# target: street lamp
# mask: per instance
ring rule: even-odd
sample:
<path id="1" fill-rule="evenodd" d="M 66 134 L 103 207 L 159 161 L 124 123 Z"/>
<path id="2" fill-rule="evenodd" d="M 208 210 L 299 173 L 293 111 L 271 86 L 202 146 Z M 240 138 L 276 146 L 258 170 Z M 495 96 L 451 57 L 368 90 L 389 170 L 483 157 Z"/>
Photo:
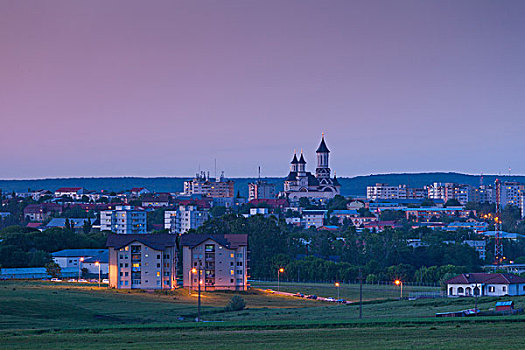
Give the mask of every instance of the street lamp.
<path id="1" fill-rule="evenodd" d="M 340 284 L 339 282 L 335 282 L 335 286 L 337 287 L 337 291 L 338 299 L 340 299 Z"/>
<path id="2" fill-rule="evenodd" d="M 98 285 L 100 288 L 101 280 L 101 266 L 99 261 L 97 261 L 96 260 L 95 265 L 98 266 L 98 275 L 99 273 Z"/>
<path id="3" fill-rule="evenodd" d="M 197 269 L 196 268 L 192 268 L 189 272 L 189 286 L 188 284 L 189 290 L 189 295 L 191 295 L 191 291 L 193 287 L 193 278 L 192 274 L 196 274 L 197 273 Z"/>
<path id="4" fill-rule="evenodd" d="M 84 260 L 84 257 L 80 257 L 79 259 L 78 266 L 78 280 L 82 279 L 81 278 L 81 264 Z"/>
<path id="5" fill-rule="evenodd" d="M 475 302 L 475 313 L 477 317 L 478 311 L 478 297 L 480 289 L 478 286 L 478 282 L 477 284 L 476 282 L 474 290 Z"/>
<path id="6" fill-rule="evenodd" d="M 403 297 L 403 282 L 401 280 L 397 279 L 393 282 L 397 285 L 401 287 L 401 290 L 400 299 L 404 298 Z"/>
<path id="7" fill-rule="evenodd" d="M 284 273 L 284 267 L 283 269 L 282 267 L 278 269 L 278 291 L 280 291 L 280 274 L 283 273 Z"/>

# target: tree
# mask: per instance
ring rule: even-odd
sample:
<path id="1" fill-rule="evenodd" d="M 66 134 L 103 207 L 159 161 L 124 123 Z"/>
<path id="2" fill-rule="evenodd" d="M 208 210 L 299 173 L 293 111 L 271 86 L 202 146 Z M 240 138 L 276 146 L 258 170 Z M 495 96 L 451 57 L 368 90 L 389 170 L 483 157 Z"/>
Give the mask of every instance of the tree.
<path id="1" fill-rule="evenodd" d="M 51 262 L 45 265 L 46 271 L 46 273 L 54 278 L 60 278 L 61 276 L 61 270 L 60 266 L 56 263 L 55 262 Z"/>
<path id="2" fill-rule="evenodd" d="M 91 221 L 88 217 L 88 219 L 84 221 L 83 228 L 84 235 L 85 234 L 87 234 L 91 232 L 92 226 Z"/>
<path id="3" fill-rule="evenodd" d="M 244 309 L 246 305 L 246 304 L 243 298 L 237 295 L 236 295 L 232 297 L 228 304 L 225 308 L 225 311 L 240 311 Z"/>
<path id="4" fill-rule="evenodd" d="M 453 199 L 448 199 L 446 203 L 445 202 L 445 207 L 457 206 L 461 206 L 461 204 L 457 199 L 451 198 Z"/>
<path id="5" fill-rule="evenodd" d="M 215 206 L 210 209 L 210 214 L 215 218 L 222 216 L 226 214 L 226 207 L 222 206 Z"/>

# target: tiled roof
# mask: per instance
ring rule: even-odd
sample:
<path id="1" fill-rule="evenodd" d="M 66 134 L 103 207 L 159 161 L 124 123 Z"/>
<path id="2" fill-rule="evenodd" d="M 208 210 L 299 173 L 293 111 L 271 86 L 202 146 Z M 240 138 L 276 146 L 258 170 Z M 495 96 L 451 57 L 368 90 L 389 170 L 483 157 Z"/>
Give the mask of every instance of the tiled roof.
<path id="1" fill-rule="evenodd" d="M 64 187 L 56 190 L 55 192 L 76 192 L 82 189 L 81 187 Z"/>
<path id="2" fill-rule="evenodd" d="M 525 283 L 525 278 L 515 275 L 507 273 L 472 273 L 468 274 L 462 274 L 457 276 L 450 279 L 445 282 L 447 284 L 460 284 L 479 283 L 502 284 L 508 284 Z"/>
<path id="3" fill-rule="evenodd" d="M 176 246 L 176 235 L 168 234 L 109 234 L 107 241 L 106 246 L 116 249 L 119 249 L 132 243 L 136 241 L 141 243 L 156 250 L 163 250 L 167 247 L 171 247 Z"/>
<path id="4" fill-rule="evenodd" d="M 209 239 L 210 239 L 229 249 L 235 249 L 241 246 L 247 246 L 248 242 L 248 234 L 233 234 L 217 235 L 195 234 L 184 234 L 181 238 L 181 246 L 188 246 L 192 248 L 200 244 Z"/>

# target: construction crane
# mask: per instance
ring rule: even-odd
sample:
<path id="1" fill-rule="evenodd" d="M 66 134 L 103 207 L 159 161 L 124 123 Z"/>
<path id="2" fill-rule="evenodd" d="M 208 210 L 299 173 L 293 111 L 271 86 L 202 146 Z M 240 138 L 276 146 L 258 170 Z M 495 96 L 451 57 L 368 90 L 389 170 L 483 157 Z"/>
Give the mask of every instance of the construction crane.
<path id="1" fill-rule="evenodd" d="M 495 179 L 496 201 L 496 211 L 494 219 L 495 221 L 495 245 L 494 264 L 497 265 L 501 264 L 505 258 L 503 254 L 503 244 L 501 235 L 502 231 L 502 227 L 501 226 L 502 222 L 501 217 L 501 183 L 499 179 Z"/>

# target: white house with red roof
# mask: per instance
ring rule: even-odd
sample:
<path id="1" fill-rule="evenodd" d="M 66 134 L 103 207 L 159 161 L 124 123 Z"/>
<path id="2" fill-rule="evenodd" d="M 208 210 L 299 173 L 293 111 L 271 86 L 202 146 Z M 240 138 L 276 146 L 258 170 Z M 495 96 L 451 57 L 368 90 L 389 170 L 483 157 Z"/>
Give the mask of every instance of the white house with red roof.
<path id="1" fill-rule="evenodd" d="M 449 297 L 468 296 L 503 296 L 507 295 L 514 296 L 525 295 L 525 278 L 513 274 L 505 273 L 469 273 L 456 276 L 446 281 L 447 287 L 447 294 Z"/>
<path id="2" fill-rule="evenodd" d="M 147 188 L 141 187 L 135 187 L 137 188 L 132 188 L 130 191 L 132 196 L 135 197 L 139 197 L 146 194 L 150 193 L 150 192 Z"/>
<path id="3" fill-rule="evenodd" d="M 76 200 L 81 199 L 82 197 L 86 192 L 87 191 L 83 188 L 79 187 L 64 187 L 57 189 L 54 194 L 56 198 L 59 198 L 65 196 L 70 197 Z"/>

